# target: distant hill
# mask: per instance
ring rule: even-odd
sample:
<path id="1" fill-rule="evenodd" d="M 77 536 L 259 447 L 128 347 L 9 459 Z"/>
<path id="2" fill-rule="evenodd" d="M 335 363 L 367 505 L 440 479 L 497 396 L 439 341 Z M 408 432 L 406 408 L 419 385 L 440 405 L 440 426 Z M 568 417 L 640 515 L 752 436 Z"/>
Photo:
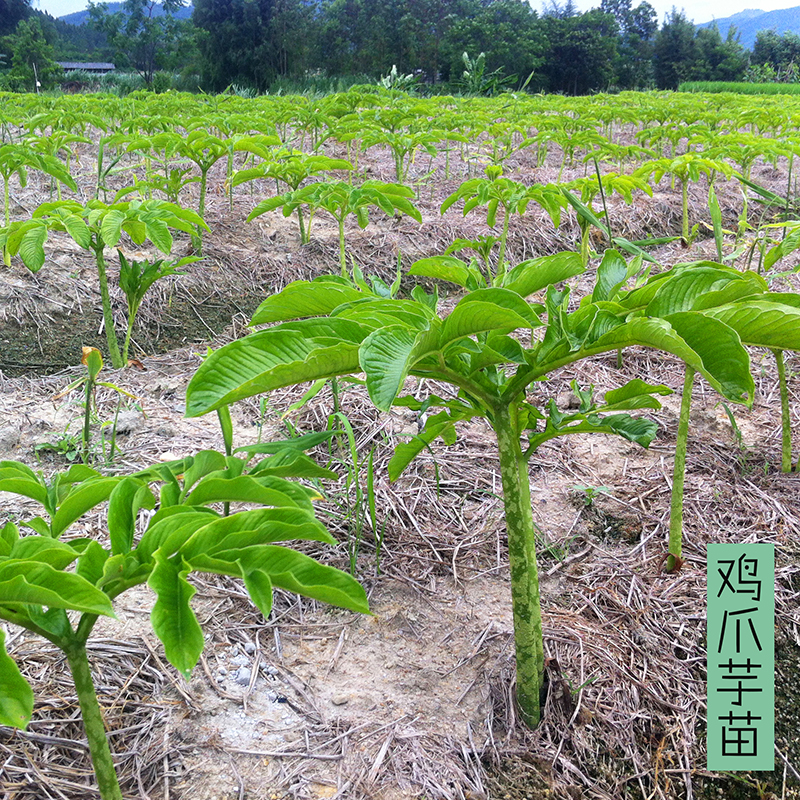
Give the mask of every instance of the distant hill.
<path id="1" fill-rule="evenodd" d="M 65 15 L 58 18 L 66 23 L 77 26 L 87 23 L 89 19 L 89 11 L 88 8 L 81 11 Z M 179 9 L 174 16 L 178 19 L 186 19 L 190 18 L 194 7 L 191 4 L 187 6 Z M 103 4 L 109 13 L 115 13 L 123 10 L 123 2 L 109 2 Z M 155 7 L 154 16 L 163 16 L 163 10 L 160 5 Z"/>
<path id="2" fill-rule="evenodd" d="M 800 35 L 800 6 L 794 8 L 777 10 L 767 12 L 755 9 L 748 9 L 731 16 L 700 24 L 696 27 L 703 28 L 711 26 L 715 21 L 718 26 L 721 34 L 724 39 L 730 26 L 734 25 L 740 36 L 741 45 L 752 50 L 758 31 L 773 29 L 780 34 L 788 32 Z"/>

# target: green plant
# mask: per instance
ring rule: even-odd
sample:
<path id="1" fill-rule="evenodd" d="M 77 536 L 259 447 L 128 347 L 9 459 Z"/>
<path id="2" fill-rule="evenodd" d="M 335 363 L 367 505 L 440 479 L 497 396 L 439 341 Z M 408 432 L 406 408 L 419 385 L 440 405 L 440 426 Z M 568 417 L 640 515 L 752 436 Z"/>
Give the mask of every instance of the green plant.
<path id="1" fill-rule="evenodd" d="M 293 192 L 312 176 L 335 170 L 352 170 L 351 162 L 320 155 L 310 155 L 289 149 L 273 152 L 268 149 L 268 143 L 253 137 L 245 137 L 237 142 L 235 149 L 250 152 L 265 159 L 263 162 L 253 167 L 235 172 L 231 179 L 231 190 L 243 183 L 257 179 L 272 178 L 285 184 Z M 307 230 L 304 226 L 302 211 L 302 203 L 296 207 L 300 232 L 301 244 L 307 244 L 310 236 L 310 219 Z"/>
<path id="2" fill-rule="evenodd" d="M 59 434 L 51 441 L 39 442 L 34 445 L 34 453 L 38 461 L 40 454 L 47 452 L 51 452 L 66 459 L 69 462 L 77 461 L 81 457 L 82 449 L 82 444 L 81 437 L 71 433 L 67 430 Z"/>
<path id="3" fill-rule="evenodd" d="M 462 61 L 464 65 L 464 70 L 459 84 L 466 95 L 490 96 L 495 94 L 504 88 L 513 85 L 517 80 L 516 76 L 504 76 L 502 68 L 498 68 L 486 74 L 486 56 L 483 51 L 473 60 L 466 51 L 462 55 Z"/>
<path id="4" fill-rule="evenodd" d="M 9 213 L 9 203 L 10 179 L 16 174 L 21 186 L 27 186 L 27 172 L 31 169 L 38 170 L 43 172 L 77 192 L 77 187 L 74 180 L 65 166 L 55 155 L 37 152 L 28 145 L 7 143 L 0 145 L 0 176 L 3 180 L 3 212 L 4 226 L 8 226 L 10 222 Z"/>
<path id="5" fill-rule="evenodd" d="M 505 254 L 509 225 L 512 214 L 523 214 L 531 202 L 537 203 L 548 213 L 555 227 L 559 226 L 561 210 L 567 205 L 559 187 L 552 184 L 545 185 L 535 184 L 529 187 L 502 176 L 503 168 L 493 165 L 485 169 L 487 177 L 467 180 L 441 204 L 441 214 L 459 201 L 464 201 L 463 213 L 465 217 L 472 209 L 486 206 L 486 222 L 491 228 L 496 225 L 498 211 L 503 210 L 502 231 L 499 238 L 499 252 L 495 269 L 497 281 L 502 281 L 507 270 Z"/>
<path id="6" fill-rule="evenodd" d="M 671 175 L 679 181 L 682 200 L 682 229 L 681 234 L 684 241 L 689 243 L 689 222 L 688 189 L 690 183 L 699 181 L 701 175 L 706 175 L 711 186 L 716 173 L 728 178 L 732 177 L 734 171 L 726 162 L 720 159 L 713 159 L 689 152 L 671 159 L 663 158 L 647 162 L 635 171 L 634 176 L 639 177 L 653 177 L 654 182 L 658 183 L 665 174 Z"/>
<path id="7" fill-rule="evenodd" d="M 75 465 L 48 481 L 20 462 L 0 461 L 0 490 L 27 497 L 41 505 L 45 513 L 22 523 L 34 532 L 21 536 L 17 525 L 9 521 L 0 530 L 0 618 L 42 637 L 64 652 L 73 678 L 102 800 L 122 799 L 87 656 L 87 643 L 99 616 L 114 617 L 112 602 L 127 590 L 146 583 L 157 595 L 150 619 L 170 663 L 188 679 L 203 650 L 203 632 L 189 603 L 196 591 L 186 578 L 194 571 L 242 577 L 248 594 L 265 617 L 270 615 L 273 586 L 360 612 L 369 612 L 365 592 L 351 576 L 277 543 L 292 539 L 336 543 L 314 516 L 312 504 L 318 493 L 287 479 L 310 471 L 303 444 L 272 443 L 271 454 L 247 470 L 252 451 L 242 458 L 205 450 L 190 458 L 164 464 L 124 477 L 105 477 L 84 465 Z M 0 723 L 25 729 L 33 712 L 33 692 L 12 658 L 5 652 L 5 633 L 0 627 Z M 72 524 L 107 500 L 108 547 L 92 539 L 65 536 Z M 222 516 L 212 507 L 221 502 L 256 504 L 261 507 Z M 137 537 L 139 510 L 156 508 L 143 533 Z M 160 484 L 157 497 L 150 486 Z"/>
<path id="8" fill-rule="evenodd" d="M 339 259 L 342 276 L 347 277 L 346 245 L 344 228 L 346 219 L 354 215 L 360 228 L 365 228 L 369 221 L 369 208 L 374 205 L 391 217 L 399 210 L 421 223 L 421 214 L 410 200 L 414 195 L 412 190 L 402 185 L 370 180 L 356 187 L 342 181 L 333 181 L 314 183 L 285 194 L 265 200 L 258 204 L 247 218 L 248 222 L 269 211 L 281 208 L 285 217 L 304 206 L 310 208 L 309 227 L 314 214 L 321 209 L 327 211 L 337 222 L 339 234 Z"/>
<path id="9" fill-rule="evenodd" d="M 122 352 L 122 364 L 127 364 L 131 337 L 138 311 L 144 296 L 155 281 L 170 276 L 186 274 L 178 271 L 182 267 L 200 260 L 198 256 L 189 256 L 174 260 L 158 259 L 150 261 L 146 259 L 142 260 L 127 259 L 121 249 L 117 249 L 120 261 L 119 285 L 125 295 L 128 308 L 127 319 L 127 329 Z"/>
<path id="10" fill-rule="evenodd" d="M 601 353 L 637 344 L 673 353 L 705 376 L 718 391 L 736 403 L 753 396 L 748 354 L 732 329 L 700 312 L 675 313 L 661 318 L 646 315 L 642 296 L 621 298 L 629 267 L 616 251 L 609 251 L 597 272 L 594 290 L 573 313 L 568 311 L 570 289 L 557 290 L 552 284 L 554 271 L 563 269 L 564 255 L 530 261 L 507 273 L 514 288 L 470 288 L 471 274 L 452 270 L 438 276 L 461 284 L 468 292 L 447 316 L 437 314 L 437 298 L 416 287 L 410 300 L 383 298 L 342 276 L 324 276 L 311 282 L 296 282 L 264 301 L 255 315 L 260 322 L 310 318 L 280 324 L 234 342 L 211 354 L 194 375 L 187 390 L 187 417 L 199 416 L 241 399 L 290 385 L 342 375 L 365 373 L 370 400 L 382 411 L 396 405 L 414 409 L 442 409 L 428 417 L 422 433 L 397 448 L 389 464 L 389 476 L 395 480 L 418 454 L 437 438 L 452 443 L 458 422 L 478 417 L 486 419 L 497 437 L 509 549 L 517 667 L 517 696 L 523 720 L 532 727 L 539 723 L 544 661 L 533 516 L 527 463 L 548 440 L 575 433 L 611 433 L 647 446 L 657 432 L 654 422 L 625 414 L 627 410 L 660 408 L 656 396 L 671 390 L 635 379 L 595 400 L 592 390 L 579 390 L 579 409 L 561 412 L 553 399 L 536 406 L 527 396 L 528 385 L 541 382 L 562 367 Z M 401 393 L 408 375 L 450 385 L 454 394 L 417 399 Z M 510 333 L 542 327 L 541 313 L 548 318 L 543 338 L 526 347 Z M 524 298 L 547 286 L 545 305 L 529 304 Z"/>
<path id="11" fill-rule="evenodd" d="M 593 506 L 596 499 L 603 494 L 611 494 L 611 488 L 604 486 L 574 485 L 574 490 L 582 495 L 584 505 L 588 508 Z"/>
<path id="12" fill-rule="evenodd" d="M 779 349 L 800 349 L 800 298 L 796 295 L 769 292 L 765 279 L 751 271 L 742 272 L 730 267 L 706 261 L 678 265 L 671 270 L 651 277 L 647 282 L 619 300 L 623 306 L 642 304 L 645 314 L 671 319 L 685 313 L 700 313 L 710 320 L 722 323 L 728 334 L 734 336 L 739 345 L 751 345 Z M 685 372 L 677 438 L 670 511 L 670 527 L 667 566 L 669 571 L 680 568 L 682 561 L 683 493 L 684 489 L 686 454 L 690 422 L 691 397 L 696 368 L 687 362 Z M 752 397 L 754 383 L 748 371 L 748 396 Z M 733 399 L 723 391 L 723 396 Z"/>
<path id="13" fill-rule="evenodd" d="M 75 201 L 63 201 L 42 204 L 35 210 L 31 219 L 13 223 L 0 232 L 0 242 L 7 257 L 19 254 L 24 264 L 33 272 L 39 271 L 45 260 L 44 244 L 51 231 L 65 232 L 81 247 L 94 255 L 98 273 L 106 337 L 112 364 L 117 369 L 126 365 L 118 345 L 111 304 L 104 250 L 117 245 L 124 232 L 138 246 L 149 240 L 163 253 L 170 254 L 173 244 L 171 229 L 194 234 L 198 228 L 208 229 L 202 219 L 192 211 L 161 200 L 132 201 L 107 204 L 94 199 L 83 206 Z M 157 269 L 149 262 L 134 262 L 137 266 L 128 266 L 125 292 L 129 302 L 134 301 L 133 312 L 134 316 L 143 295 L 155 279 L 169 273 L 163 271 L 163 261 Z M 130 319 L 125 349 L 126 356 L 132 323 Z M 177 266 L 188 261 L 171 262 Z"/>

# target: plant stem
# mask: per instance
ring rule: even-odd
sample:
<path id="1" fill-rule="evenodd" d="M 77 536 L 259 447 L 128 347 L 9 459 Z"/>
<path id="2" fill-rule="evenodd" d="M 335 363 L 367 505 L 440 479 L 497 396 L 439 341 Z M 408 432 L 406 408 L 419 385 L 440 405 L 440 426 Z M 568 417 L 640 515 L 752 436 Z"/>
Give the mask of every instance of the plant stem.
<path id="1" fill-rule="evenodd" d="M 510 563 L 517 674 L 517 699 L 523 721 L 532 729 L 540 722 L 540 691 L 543 682 L 544 658 L 538 576 L 527 461 L 521 451 L 519 437 L 511 417 L 509 407 L 501 406 L 495 409 L 493 424 L 498 440 Z"/>
<path id="2" fill-rule="evenodd" d="M 581 232 L 580 253 L 582 266 L 588 266 L 589 258 L 590 229 L 588 223 L 584 223 L 580 217 L 579 219 L 579 225 L 581 228 Z"/>
<path id="3" fill-rule="evenodd" d="M 675 567 L 682 554 L 682 531 L 685 467 L 693 383 L 695 374 L 695 369 L 687 365 L 685 371 L 685 375 L 676 444 L 670 511 L 669 546 L 668 545 L 667 571 L 672 571 Z"/>
<path id="4" fill-rule="evenodd" d="M 102 243 L 98 243 L 93 249 L 97 264 L 106 337 L 112 364 L 115 369 L 123 368 L 124 364 L 119 348 L 114 325 L 113 316 Z"/>
<path id="5" fill-rule="evenodd" d="M 784 359 L 783 351 L 777 349 L 772 351 L 775 357 L 778 372 L 781 407 L 782 437 L 782 448 L 781 471 L 788 474 L 792 469 L 792 445 L 790 415 L 788 392 Z"/>
<path id="6" fill-rule="evenodd" d="M 198 210 L 199 215 L 204 221 L 205 217 L 205 203 L 207 191 L 207 180 L 208 168 L 204 169 L 201 168 L 200 191 Z M 193 247 L 197 255 L 202 255 L 202 229 L 198 227 L 196 235 L 192 237 L 192 241 Z"/>
<path id="7" fill-rule="evenodd" d="M 90 421 L 92 394 L 94 386 L 94 381 L 90 370 L 86 380 L 85 407 L 83 433 L 83 448 L 82 459 L 84 464 L 88 466 L 88 461 L 90 437 Z"/>
<path id="8" fill-rule="evenodd" d="M 681 185 L 682 209 L 682 238 L 688 245 L 689 237 L 688 197 L 688 181 L 683 179 L 680 181 Z"/>
<path id="9" fill-rule="evenodd" d="M 80 706 L 82 718 L 88 741 L 93 766 L 102 800 L 122 800 L 122 794 L 119 785 L 101 713 L 94 686 L 84 643 L 73 643 L 65 652 L 76 690 Z"/>
<path id="10" fill-rule="evenodd" d="M 138 309 L 129 307 L 128 316 L 128 324 L 122 352 L 122 361 L 126 366 L 128 362 L 129 347 L 135 320 L 135 316 Z"/>
<path id="11" fill-rule="evenodd" d="M 345 244 L 344 221 L 344 215 L 342 218 L 338 220 L 339 234 L 339 249 L 341 276 L 347 278 L 348 276 L 347 269 Z"/>
<path id="12" fill-rule="evenodd" d="M 503 224 L 503 228 L 500 240 L 500 244 L 495 285 L 501 286 L 506 273 L 505 262 L 505 256 L 507 239 L 511 212 L 510 208 L 506 208 Z"/>

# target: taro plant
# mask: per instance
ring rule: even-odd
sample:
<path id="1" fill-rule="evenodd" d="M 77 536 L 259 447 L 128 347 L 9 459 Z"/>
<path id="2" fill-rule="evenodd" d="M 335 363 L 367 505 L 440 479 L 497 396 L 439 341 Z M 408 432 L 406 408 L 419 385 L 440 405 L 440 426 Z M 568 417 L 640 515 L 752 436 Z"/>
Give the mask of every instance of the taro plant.
<path id="1" fill-rule="evenodd" d="M 329 181 L 310 184 L 291 192 L 264 200 L 255 207 L 248 217 L 249 221 L 267 212 L 281 208 L 285 217 L 304 206 L 309 208 L 307 235 L 315 213 L 321 209 L 329 213 L 337 222 L 339 237 L 339 258 L 341 274 L 347 277 L 347 264 L 345 230 L 345 223 L 348 217 L 355 216 L 360 229 L 366 228 L 369 222 L 369 207 L 377 207 L 390 217 L 399 211 L 421 223 L 421 215 L 410 199 L 415 195 L 412 190 L 402 185 L 370 180 L 356 187 L 342 181 Z"/>
<path id="2" fill-rule="evenodd" d="M 165 277 L 186 274 L 178 271 L 182 267 L 200 260 L 198 256 L 188 256 L 178 259 L 169 260 L 165 259 L 147 260 L 128 259 L 121 249 L 117 249 L 120 261 L 119 284 L 125 296 L 128 308 L 127 319 L 127 329 L 122 351 L 122 363 L 127 365 L 130 344 L 136 318 L 140 306 L 147 292 L 156 281 Z"/>
<path id="3" fill-rule="evenodd" d="M 740 272 L 733 268 L 711 262 L 695 262 L 676 266 L 651 278 L 643 285 L 627 293 L 617 287 L 609 297 L 629 313 L 669 319 L 686 314 L 702 314 L 708 319 L 720 323 L 743 344 L 767 347 L 779 353 L 786 349 L 800 350 L 800 295 L 770 292 L 765 279 L 751 271 Z M 670 526 L 667 571 L 678 569 L 682 562 L 683 496 L 685 477 L 686 453 L 689 433 L 692 390 L 697 370 L 692 364 L 686 362 L 675 457 L 670 515 Z M 791 466 L 791 449 L 784 436 L 782 444 L 782 464 Z M 789 407 L 782 402 L 782 418 Z"/>
<path id="4" fill-rule="evenodd" d="M 337 376 L 364 373 L 370 399 L 382 411 L 397 405 L 419 410 L 436 409 L 420 434 L 397 448 L 389 464 L 390 477 L 396 480 L 412 459 L 438 437 L 452 443 L 458 422 L 483 417 L 496 433 L 509 549 L 517 672 L 517 697 L 523 721 L 533 727 L 540 721 L 540 692 L 543 687 L 544 656 L 534 526 L 527 464 L 546 441 L 574 433 L 612 433 L 646 446 L 657 432 L 654 421 L 629 416 L 627 410 L 660 408 L 656 395 L 668 393 L 669 388 L 635 379 L 597 399 L 592 390 L 575 386 L 579 408 L 561 411 L 553 399 L 536 400 L 528 392 L 562 367 L 599 354 L 637 344 L 672 353 L 703 375 L 726 398 L 737 403 L 751 399 L 753 388 L 748 355 L 737 334 L 722 322 L 695 311 L 685 311 L 658 318 L 634 313 L 611 299 L 630 276 L 630 268 L 616 251 L 608 251 L 597 271 L 594 289 L 575 311 L 569 312 L 570 289 L 554 287 L 564 254 L 530 261 L 509 271 L 504 286 L 475 288 L 471 274 L 443 268 L 439 276 L 469 290 L 449 314 L 439 315 L 437 298 L 416 287 L 410 299 L 389 299 L 373 294 L 342 276 L 324 276 L 310 282 L 296 281 L 263 302 L 255 317 L 261 322 L 282 322 L 226 345 L 206 358 L 187 388 L 187 416 L 195 417 L 276 388 Z M 425 386 L 449 386 L 453 391 L 418 399 L 402 393 L 407 377 L 426 378 Z M 513 333 L 544 330 L 527 348 Z M 527 296 L 547 288 L 544 305 L 528 303 Z"/>
<path id="5" fill-rule="evenodd" d="M 731 177 L 734 171 L 727 162 L 702 156 L 693 152 L 689 152 L 672 159 L 664 158 L 646 162 L 633 173 L 636 178 L 647 178 L 651 176 L 656 185 L 666 173 L 679 181 L 682 201 L 682 221 L 681 236 L 687 244 L 690 240 L 688 190 L 690 183 L 699 181 L 702 175 L 708 176 L 709 185 L 713 185 L 714 178 L 718 173 L 727 178 Z"/>
<path id="6" fill-rule="evenodd" d="M 523 214 L 531 202 L 537 203 L 547 212 L 556 228 L 560 223 L 561 211 L 567 204 L 559 188 L 552 184 L 527 186 L 502 176 L 503 168 L 498 165 L 491 165 L 485 169 L 487 177 L 470 179 L 466 181 L 441 204 L 441 213 L 445 213 L 451 206 L 460 201 L 464 202 L 463 211 L 464 217 L 473 209 L 486 206 L 486 222 L 488 226 L 494 228 L 497 221 L 498 212 L 502 213 L 502 229 L 499 239 L 499 251 L 497 259 L 496 276 L 501 281 L 507 269 L 505 256 L 510 219 L 514 213 Z"/>
<path id="7" fill-rule="evenodd" d="M 310 155 L 289 149 L 273 152 L 256 137 L 246 137 L 237 142 L 236 149 L 250 152 L 261 157 L 265 160 L 255 166 L 235 172 L 231 179 L 231 193 L 233 188 L 247 182 L 258 179 L 271 178 L 281 182 L 293 192 L 311 177 L 335 170 L 353 170 L 351 162 L 341 159 L 335 159 L 321 155 Z M 296 207 L 302 245 L 309 243 L 310 222 L 307 230 L 304 226 L 302 204 Z"/>
<path id="8" fill-rule="evenodd" d="M 77 187 L 66 166 L 54 155 L 38 152 L 27 144 L 0 144 L 0 176 L 3 181 L 3 213 L 4 225 L 8 227 L 10 220 L 10 181 L 15 174 L 22 187 L 27 186 L 27 176 L 29 169 L 37 170 L 47 174 L 57 181 L 66 185 L 73 191 L 77 191 Z"/>
<path id="9" fill-rule="evenodd" d="M 0 618 L 42 637 L 63 651 L 73 678 L 100 794 L 103 800 L 123 800 L 88 659 L 91 632 L 100 616 L 114 617 L 113 601 L 130 588 L 146 583 L 157 595 L 150 619 L 170 663 L 188 679 L 203 650 L 203 632 L 190 603 L 196 591 L 187 578 L 193 571 L 240 577 L 252 601 L 267 619 L 271 611 L 273 586 L 355 611 L 369 613 L 365 590 L 349 575 L 277 542 L 300 540 L 337 543 L 314 516 L 312 504 L 318 493 L 286 478 L 308 473 L 307 441 L 258 446 L 267 456 L 248 468 L 253 448 L 242 457 L 205 450 L 191 457 L 122 477 L 106 477 L 84 465 L 75 465 L 47 480 L 20 462 L 0 461 L 0 490 L 32 499 L 42 506 L 44 514 L 25 521 L 26 535 L 10 520 L 0 530 Z M 4 647 L 5 633 L 0 626 L 0 724 L 25 729 L 33 714 L 32 688 Z M 106 542 L 68 535 L 71 526 L 107 500 Z M 223 517 L 214 507 L 222 503 L 243 503 L 260 506 Z M 137 535 L 140 509 L 156 509 L 141 535 Z M 331 475 L 318 467 L 310 473 Z"/>
<path id="10" fill-rule="evenodd" d="M 198 229 L 208 227 L 195 212 L 161 200 L 131 201 L 106 204 L 96 199 L 83 205 L 71 200 L 42 204 L 34 212 L 31 219 L 14 223 L 0 231 L 0 243 L 7 257 L 19 254 L 24 264 L 35 273 L 45 262 L 44 245 L 51 231 L 65 232 L 82 248 L 92 253 L 97 266 L 107 343 L 113 367 L 117 369 L 127 365 L 119 348 L 113 317 L 105 256 L 106 249 L 117 245 L 125 233 L 137 247 L 149 240 L 161 252 L 169 255 L 173 246 L 173 229 L 194 235 Z M 157 269 L 139 267 L 135 276 L 129 264 L 124 291 L 129 302 L 134 299 L 133 317 L 143 295 L 155 279 L 169 273 L 161 263 Z M 125 347 L 126 357 L 132 323 L 129 319 L 129 329 Z M 173 263 L 177 265 L 189 263 L 184 259 Z"/>

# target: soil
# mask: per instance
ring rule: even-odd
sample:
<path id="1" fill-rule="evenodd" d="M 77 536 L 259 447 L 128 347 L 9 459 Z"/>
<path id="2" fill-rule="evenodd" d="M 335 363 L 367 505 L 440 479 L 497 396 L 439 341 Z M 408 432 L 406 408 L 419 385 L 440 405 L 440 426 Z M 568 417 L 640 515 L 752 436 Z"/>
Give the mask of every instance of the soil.
<path id="1" fill-rule="evenodd" d="M 100 625 L 93 658 L 127 796 L 200 800 L 304 798 L 454 799 L 797 797 L 800 784 L 800 611 L 798 476 L 780 474 L 780 433 L 773 361 L 754 355 L 758 392 L 755 407 L 735 411 L 741 442 L 713 392 L 698 381 L 695 391 L 686 496 L 685 567 L 676 576 L 661 574 L 679 396 L 664 397 L 659 437 L 649 450 L 612 438 L 575 436 L 545 445 L 531 465 L 531 488 L 537 525 L 548 676 L 544 721 L 535 733 L 521 729 L 513 703 L 514 654 L 507 557 L 498 468 L 489 429 L 479 422 L 464 426 L 454 447 L 433 446 L 391 487 L 384 469 L 392 448 L 418 422 L 412 413 L 377 414 L 358 386 L 345 393 L 343 402 L 364 458 L 373 444 L 380 525 L 386 519 L 381 551 L 368 525 L 361 541 L 343 520 L 354 501 L 345 478 L 329 486 L 319 512 L 341 544 L 308 552 L 346 570 L 352 564 L 369 593 L 372 616 L 358 616 L 277 592 L 274 612 L 264 621 L 235 580 L 198 578 L 194 606 L 208 636 L 203 658 L 188 684 L 168 665 L 148 623 L 153 595 L 142 587 L 118 599 L 118 620 Z M 137 398 L 124 403 L 111 470 L 133 469 L 223 444 L 214 418 L 183 420 L 185 388 L 205 349 L 238 337 L 262 297 L 292 280 L 338 270 L 336 228 L 319 215 L 309 245 L 299 247 L 294 220 L 275 214 L 244 224 L 256 199 L 240 191 L 230 212 L 219 172 L 212 172 L 205 259 L 182 276 L 157 283 L 142 307 L 133 342 L 139 366 L 103 374 Z M 77 376 L 81 345 L 105 346 L 93 263 L 66 239 L 53 240 L 45 267 L 33 276 L 16 260 L 0 279 L 0 458 L 19 459 L 49 474 L 65 466 L 82 411 L 79 391 L 56 398 Z M 773 772 L 724 776 L 705 772 L 703 701 L 705 546 L 709 541 L 775 541 L 777 555 L 776 742 L 782 755 Z M 0 731 L 0 773 L 11 798 L 89 797 L 92 776 L 80 740 L 75 701 L 59 655 L 24 635 L 8 641 L 35 687 L 37 707 L 30 735 Z M 421 189 L 422 226 L 373 214 L 367 230 L 348 229 L 348 245 L 365 272 L 392 279 L 399 254 L 404 270 L 417 258 L 441 253 L 451 240 L 489 230 L 453 211 L 443 218 L 437 207 L 465 176 L 463 164 L 444 180 L 442 157 L 438 178 Z M 665 183 L 629 210 L 613 197 L 610 212 L 629 240 L 673 232 L 680 226 L 680 198 Z M 578 228 L 566 218 L 558 231 L 536 208 L 512 223 L 508 249 L 512 261 L 573 247 Z M 233 411 L 237 445 L 286 434 L 282 412 L 303 393 L 303 387 L 238 404 Z M 572 378 L 603 392 L 621 382 L 614 357 L 599 357 L 534 388 L 541 396 L 566 397 Z M 624 377 L 645 377 L 679 390 L 683 375 L 675 359 L 635 348 L 625 355 Z M 95 458 L 108 455 L 117 395 L 103 390 L 93 430 Z M 688 251 L 676 243 L 652 251 L 661 265 L 715 256 L 713 240 L 700 238 Z M 331 401 L 327 389 L 288 420 L 302 431 L 324 428 Z M 559 154 L 537 169 L 524 153 L 513 164 L 512 177 L 555 180 Z M 787 355 L 795 440 L 800 433 L 800 361 Z M 35 514 L 35 504 L 0 494 L 0 521 Z M 726 184 L 719 191 L 726 227 L 736 228 L 738 188 Z M 11 214 L 36 206 L 48 192 L 32 178 Z M 392 180 L 392 161 L 385 152 L 370 152 L 370 176 Z M 785 167 L 755 167 L 752 179 L 771 185 L 785 180 Z M 701 183 L 691 189 L 693 221 L 704 218 L 706 187 Z M 89 515 L 70 534 L 102 536 L 102 518 Z M 122 294 L 112 289 L 118 323 L 122 323 Z"/>

